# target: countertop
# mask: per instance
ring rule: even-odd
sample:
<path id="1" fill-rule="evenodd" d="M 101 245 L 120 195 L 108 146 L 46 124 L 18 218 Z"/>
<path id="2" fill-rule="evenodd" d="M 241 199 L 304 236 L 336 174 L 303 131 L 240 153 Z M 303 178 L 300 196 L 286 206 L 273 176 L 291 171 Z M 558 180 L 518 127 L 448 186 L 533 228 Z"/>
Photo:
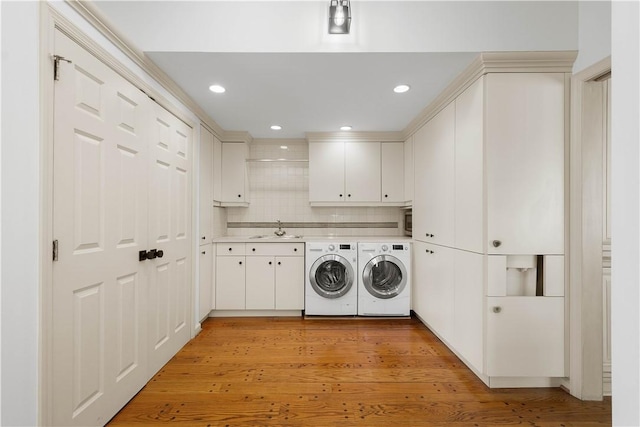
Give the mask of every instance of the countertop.
<path id="1" fill-rule="evenodd" d="M 222 236 L 213 239 L 213 243 L 294 243 L 317 242 L 333 241 L 352 242 L 410 242 L 413 238 L 406 236 L 315 236 L 307 235 L 300 238 L 279 238 L 274 235 L 273 237 L 263 238 L 251 238 L 251 236 Z"/>

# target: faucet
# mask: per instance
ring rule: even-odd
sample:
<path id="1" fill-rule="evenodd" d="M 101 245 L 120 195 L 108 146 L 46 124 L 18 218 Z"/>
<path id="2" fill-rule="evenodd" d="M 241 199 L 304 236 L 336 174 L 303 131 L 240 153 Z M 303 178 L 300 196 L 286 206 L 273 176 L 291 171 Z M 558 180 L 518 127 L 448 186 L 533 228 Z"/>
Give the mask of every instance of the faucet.
<path id="1" fill-rule="evenodd" d="M 286 232 L 285 230 L 282 230 L 281 221 L 279 220 L 277 220 L 278 226 L 278 230 L 274 231 L 274 234 L 279 237 L 285 236 Z"/>

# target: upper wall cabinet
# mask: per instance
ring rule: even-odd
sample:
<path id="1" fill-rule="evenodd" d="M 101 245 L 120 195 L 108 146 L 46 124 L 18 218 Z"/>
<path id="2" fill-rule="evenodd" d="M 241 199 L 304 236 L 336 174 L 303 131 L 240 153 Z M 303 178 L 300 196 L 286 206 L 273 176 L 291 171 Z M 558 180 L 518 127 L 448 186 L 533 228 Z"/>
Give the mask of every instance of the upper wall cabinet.
<path id="1" fill-rule="evenodd" d="M 222 189 L 222 206 L 227 206 L 231 207 L 238 206 L 244 207 L 248 206 L 247 182 L 246 160 L 248 156 L 248 149 L 247 144 L 242 142 L 232 143 L 222 142 Z"/>
<path id="2" fill-rule="evenodd" d="M 565 78 L 563 73 L 506 73 L 502 74 L 488 74 L 485 78 L 485 136 L 486 157 L 485 168 L 487 191 L 487 229 L 488 251 L 492 254 L 564 254 L 564 200 Z"/>
<path id="3" fill-rule="evenodd" d="M 200 125 L 199 181 L 199 204 L 200 206 L 199 241 L 201 245 L 211 243 L 212 235 L 212 220 L 214 200 L 213 195 L 213 155 L 214 135 L 206 128 Z"/>
<path id="4" fill-rule="evenodd" d="M 359 142 L 327 141 L 325 142 L 309 142 L 309 200 L 312 205 L 321 206 L 335 206 L 340 205 L 363 206 L 402 205 L 404 201 L 403 186 L 403 148 L 401 143 Z"/>
<path id="5" fill-rule="evenodd" d="M 414 191 L 414 137 L 410 136 L 404 143 L 403 152 L 404 150 L 404 199 L 407 205 L 411 206 L 413 201 Z"/>

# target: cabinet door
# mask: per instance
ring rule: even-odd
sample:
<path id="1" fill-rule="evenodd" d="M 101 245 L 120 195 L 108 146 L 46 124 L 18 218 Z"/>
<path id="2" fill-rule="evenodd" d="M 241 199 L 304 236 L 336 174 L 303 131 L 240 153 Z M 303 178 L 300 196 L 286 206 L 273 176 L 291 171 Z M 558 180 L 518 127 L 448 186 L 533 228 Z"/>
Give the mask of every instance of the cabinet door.
<path id="1" fill-rule="evenodd" d="M 275 308 L 285 310 L 302 310 L 304 307 L 304 257 L 275 257 L 276 278 L 275 291 Z"/>
<path id="2" fill-rule="evenodd" d="M 345 144 L 345 180 L 346 202 L 381 202 L 381 173 L 380 142 L 349 142 Z"/>
<path id="3" fill-rule="evenodd" d="M 454 327 L 454 249 L 433 245 L 425 245 L 425 250 L 429 251 L 424 258 L 425 264 L 425 271 L 426 277 L 424 278 L 425 312 L 424 319 L 432 329 L 432 330 L 449 343 L 452 343 Z"/>
<path id="4" fill-rule="evenodd" d="M 222 143 L 222 202 L 236 203 L 237 202 L 241 203 L 246 201 L 245 186 L 246 154 L 246 147 L 244 143 Z"/>
<path id="5" fill-rule="evenodd" d="M 466 361 L 476 368 L 479 372 L 483 372 L 483 300 L 484 296 L 483 277 L 484 255 L 458 250 L 454 250 L 454 332 L 452 340 L 452 345 Z"/>
<path id="6" fill-rule="evenodd" d="M 310 202 L 339 202 L 345 200 L 345 144 L 342 142 L 324 142 L 320 143 L 309 143 L 309 198 Z"/>
<path id="7" fill-rule="evenodd" d="M 216 259 L 216 308 L 222 310 L 229 309 L 233 310 L 240 309 L 245 309 L 245 256 L 218 256 Z"/>
<path id="8" fill-rule="evenodd" d="M 412 266 L 413 270 L 412 279 L 411 299 L 412 309 L 421 319 L 425 320 L 427 313 L 427 300 L 429 297 L 427 293 L 427 287 L 426 282 L 429 277 L 429 272 L 427 266 L 427 261 L 430 257 L 430 245 L 416 240 L 413 244 L 413 253 Z"/>
<path id="9" fill-rule="evenodd" d="M 414 137 L 412 136 L 404 142 L 404 201 L 411 203 L 413 199 L 414 189 L 414 141 Z"/>
<path id="10" fill-rule="evenodd" d="M 487 75 L 485 92 L 487 208 L 487 236 L 489 254 L 562 254 L 564 250 L 564 182 L 565 94 L 564 73 L 505 73 Z M 497 248 L 492 245 L 494 240 L 502 242 Z"/>
<path id="11" fill-rule="evenodd" d="M 213 301 L 212 295 L 213 285 L 213 257 L 212 244 L 208 244 L 200 246 L 199 251 L 200 251 L 199 276 L 199 302 L 198 319 L 202 320 L 208 316 L 213 307 L 212 305 Z"/>
<path id="12" fill-rule="evenodd" d="M 213 191 L 213 134 L 201 125 L 200 130 L 199 185 L 199 198 L 200 208 L 199 213 L 200 217 L 199 228 L 200 237 L 199 241 L 201 245 L 211 243 L 212 235 Z"/>
<path id="13" fill-rule="evenodd" d="M 413 217 L 414 224 L 420 224 L 418 228 L 419 234 L 414 232 L 414 238 L 451 247 L 454 243 L 454 194 L 454 185 L 455 103 L 451 103 L 440 112 L 418 132 L 414 148 L 416 152 L 415 164 L 416 182 L 414 190 L 414 205 L 419 215 Z"/>
<path id="14" fill-rule="evenodd" d="M 257 256 L 246 256 L 247 267 L 246 278 L 246 309 L 275 309 L 275 263 L 273 257 Z"/>
<path id="15" fill-rule="evenodd" d="M 214 137 L 213 144 L 213 167 L 212 182 L 213 180 L 212 195 L 214 202 L 222 202 L 222 143 L 218 138 Z"/>
<path id="16" fill-rule="evenodd" d="M 483 152 L 484 107 L 483 102 L 484 78 L 481 77 L 461 94 L 456 100 L 455 137 L 455 247 L 479 253 L 484 252 L 485 240 L 483 236 L 484 227 L 483 216 Z"/>
<path id="17" fill-rule="evenodd" d="M 487 297 L 487 354 L 487 376 L 515 376 L 564 377 L 564 297 Z"/>
<path id="18" fill-rule="evenodd" d="M 402 202 L 405 200 L 404 195 L 404 183 L 405 179 L 404 164 L 404 143 L 381 143 L 381 171 L 382 187 L 381 198 L 382 202 Z"/>

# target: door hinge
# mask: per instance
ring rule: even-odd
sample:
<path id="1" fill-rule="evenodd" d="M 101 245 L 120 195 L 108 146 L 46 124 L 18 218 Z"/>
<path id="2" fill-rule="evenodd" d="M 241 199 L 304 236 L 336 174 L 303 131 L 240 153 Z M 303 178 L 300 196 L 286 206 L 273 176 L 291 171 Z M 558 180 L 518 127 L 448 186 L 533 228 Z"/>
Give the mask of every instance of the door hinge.
<path id="1" fill-rule="evenodd" d="M 52 251 L 53 262 L 54 261 L 58 261 L 58 240 L 56 239 L 57 240 L 53 240 Z"/>
<path id="2" fill-rule="evenodd" d="M 73 62 L 69 60 L 62 56 L 58 55 L 53 55 L 54 63 L 54 81 L 58 81 L 59 79 L 59 71 L 60 61 L 64 61 L 68 63 L 72 63 Z"/>

